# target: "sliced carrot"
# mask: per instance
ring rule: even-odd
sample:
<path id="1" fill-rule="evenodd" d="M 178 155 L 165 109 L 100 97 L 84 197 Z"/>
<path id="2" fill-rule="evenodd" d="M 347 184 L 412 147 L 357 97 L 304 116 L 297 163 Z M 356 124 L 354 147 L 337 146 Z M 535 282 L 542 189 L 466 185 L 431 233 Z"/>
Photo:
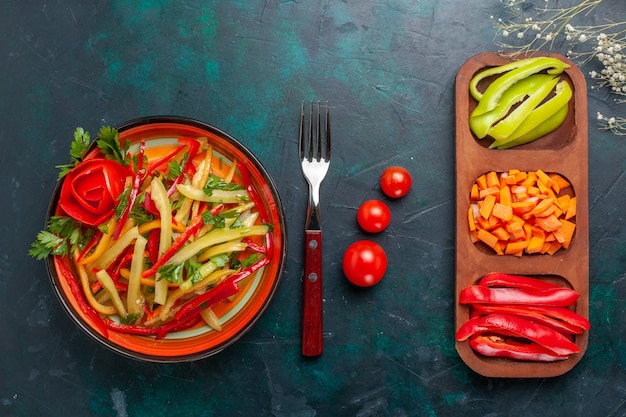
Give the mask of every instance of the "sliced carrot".
<path id="1" fill-rule="evenodd" d="M 547 209 L 548 207 L 554 203 L 554 200 L 553 200 L 549 198 L 541 201 L 527 214 L 532 215 L 534 215 L 538 213 L 540 213 Z"/>
<path id="2" fill-rule="evenodd" d="M 539 253 L 543 247 L 545 241 L 543 236 L 533 235 L 528 243 L 528 245 L 526 249 L 526 252 L 530 254 L 535 253 Z"/>
<path id="3" fill-rule="evenodd" d="M 560 175 L 556 173 L 550 173 L 548 174 L 551 179 L 552 179 L 553 183 L 553 187 L 552 187 L 556 193 L 558 193 L 563 190 L 569 187 L 571 185 L 570 184 L 565 178 Z"/>
<path id="4" fill-rule="evenodd" d="M 487 184 L 486 175 L 484 174 L 477 178 L 476 183 L 478 186 L 479 190 L 482 190 L 487 188 Z"/>
<path id="5" fill-rule="evenodd" d="M 499 194 L 500 189 L 497 185 L 495 186 L 491 186 L 483 190 L 479 190 L 479 198 L 482 199 L 489 195 L 494 195 L 494 196 Z"/>
<path id="6" fill-rule="evenodd" d="M 513 210 L 511 206 L 499 203 L 495 203 L 491 213 L 491 215 L 502 220 L 506 222 L 511 220 L 513 216 Z"/>
<path id="7" fill-rule="evenodd" d="M 475 201 L 479 200 L 479 191 L 478 186 L 475 182 L 472 186 L 472 188 L 470 194 L 470 200 Z"/>
<path id="8" fill-rule="evenodd" d="M 561 222 L 553 215 L 549 216 L 535 219 L 535 223 L 544 230 L 549 232 L 553 232 L 557 230 L 561 227 Z"/>
<path id="9" fill-rule="evenodd" d="M 495 187 L 499 188 L 500 184 L 499 180 L 498 175 L 495 171 L 490 171 L 486 176 L 487 189 L 488 188 Z"/>
<path id="10" fill-rule="evenodd" d="M 565 239 L 564 240 L 561 244 L 565 249 L 569 248 L 570 245 L 573 237 L 576 226 L 576 224 L 567 220 L 561 220 L 561 229 L 563 233 Z"/>
<path id="11" fill-rule="evenodd" d="M 492 230 L 491 233 L 498 238 L 499 241 L 508 241 L 510 237 L 510 233 L 503 227 L 501 226 Z"/>
<path id="12" fill-rule="evenodd" d="M 576 214 L 576 201 L 577 203 L 576 197 L 571 197 L 565 216 L 565 220 L 569 220 L 573 218 Z"/>
<path id="13" fill-rule="evenodd" d="M 483 218 L 488 219 L 490 216 L 493 208 L 496 202 L 496 199 L 494 195 L 490 194 L 491 195 L 487 195 L 483 201 L 483 203 L 480 208 L 480 213 Z"/>
<path id="14" fill-rule="evenodd" d="M 476 229 L 476 224 L 473 213 L 473 208 L 470 206 L 468 210 L 468 223 L 470 231 L 475 231 Z"/>
<path id="15" fill-rule="evenodd" d="M 492 248 L 496 248 L 497 242 L 498 244 L 498 239 L 496 236 L 489 232 L 483 229 L 479 229 L 477 233 L 477 235 L 478 239 L 486 244 Z"/>
<path id="16" fill-rule="evenodd" d="M 541 170 L 527 172 L 512 169 L 505 172 L 490 171 L 478 177 L 472 185 L 470 196 L 471 203 L 467 215 L 470 238 L 473 243 L 482 242 L 493 249 L 496 254 L 521 256 L 525 253 L 532 254 L 553 254 L 562 248 L 567 249 L 571 243 L 576 225 L 571 219 L 576 215 L 576 198 L 567 194 L 559 195 L 562 190 L 571 186 L 568 181 L 559 174 L 547 173 Z"/>
<path id="17" fill-rule="evenodd" d="M 556 203 L 562 211 L 567 212 L 568 206 L 569 206 L 571 197 L 567 194 L 561 195 L 563 196 L 558 197 Z"/>
<path id="18" fill-rule="evenodd" d="M 514 241 L 516 242 L 511 242 L 507 244 L 505 251 L 505 254 L 518 254 L 518 253 L 523 251 L 524 250 L 528 247 L 528 242 L 526 241 Z"/>
<path id="19" fill-rule="evenodd" d="M 505 186 L 500 189 L 499 195 L 500 203 L 506 206 L 511 206 L 512 200 L 510 189 L 508 186 Z"/>

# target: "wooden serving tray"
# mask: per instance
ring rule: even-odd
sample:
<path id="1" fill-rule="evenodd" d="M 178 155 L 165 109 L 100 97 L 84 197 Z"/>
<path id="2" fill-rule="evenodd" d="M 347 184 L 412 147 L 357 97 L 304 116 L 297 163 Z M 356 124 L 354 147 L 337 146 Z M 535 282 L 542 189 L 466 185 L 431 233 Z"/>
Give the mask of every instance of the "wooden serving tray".
<path id="1" fill-rule="evenodd" d="M 496 272 L 537 276 L 552 280 L 558 280 L 576 290 L 580 295 L 575 307 L 576 313 L 588 319 L 589 291 L 588 168 L 588 150 L 587 91 L 584 76 L 574 63 L 559 54 L 539 52 L 535 55 L 556 57 L 571 65 L 562 76 L 571 84 L 573 92 L 568 115 L 565 121 L 556 131 L 531 143 L 506 150 L 487 149 L 492 139 L 477 140 L 470 130 L 468 118 L 476 103 L 469 93 L 469 82 L 476 73 L 485 68 L 504 64 L 515 60 L 497 53 L 486 52 L 471 57 L 459 70 L 456 79 L 455 123 L 456 127 L 456 258 L 455 331 L 469 318 L 469 307 L 458 303 L 460 291 L 476 282 L 487 273 Z M 561 249 L 555 255 L 525 254 L 521 257 L 509 255 L 500 255 L 471 241 L 469 236 L 467 214 L 470 202 L 469 197 L 471 186 L 477 177 L 489 171 L 507 171 L 511 169 L 534 171 L 555 172 L 564 176 L 571 184 L 570 190 L 577 198 L 576 230 L 570 247 L 566 250 Z M 534 378 L 552 377 L 566 373 L 579 361 L 587 348 L 589 334 L 584 333 L 575 337 L 575 342 L 582 351 L 563 361 L 547 363 L 517 361 L 504 358 L 490 358 L 474 352 L 467 342 L 456 342 L 457 351 L 466 364 L 477 373 L 487 377 Z M 515 59 L 521 59 L 532 55 L 518 55 Z"/>

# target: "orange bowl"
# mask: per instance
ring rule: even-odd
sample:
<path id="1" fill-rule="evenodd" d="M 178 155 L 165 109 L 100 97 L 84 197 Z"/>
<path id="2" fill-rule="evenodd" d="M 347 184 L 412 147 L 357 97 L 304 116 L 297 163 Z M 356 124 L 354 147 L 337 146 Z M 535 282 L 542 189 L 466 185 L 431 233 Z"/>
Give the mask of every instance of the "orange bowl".
<path id="1" fill-rule="evenodd" d="M 237 295 L 212 307 L 220 319 L 222 330 L 217 331 L 202 323 L 186 330 L 170 332 L 163 338 L 120 333 L 109 329 L 106 335 L 84 311 L 63 276 L 63 269 L 74 268 L 68 256 L 48 258 L 47 265 L 53 288 L 63 307 L 76 324 L 97 342 L 122 355 L 138 360 L 154 362 L 180 362 L 197 360 L 218 353 L 241 338 L 259 319 L 275 295 L 283 273 L 286 260 L 286 228 L 283 209 L 275 183 L 259 161 L 246 147 L 225 132 L 197 120 L 170 116 L 156 116 L 133 120 L 117 126 L 120 142 L 131 141 L 131 152 L 144 139 L 147 153 L 151 148 L 177 141 L 177 137 L 207 137 L 215 153 L 228 162 L 236 160 L 243 173 L 256 192 L 263 206 L 262 210 L 272 226 L 267 242 L 269 263 L 249 279 L 242 281 Z M 62 181 L 60 181 L 53 195 L 48 212 L 48 218 L 59 213 L 58 202 Z"/>

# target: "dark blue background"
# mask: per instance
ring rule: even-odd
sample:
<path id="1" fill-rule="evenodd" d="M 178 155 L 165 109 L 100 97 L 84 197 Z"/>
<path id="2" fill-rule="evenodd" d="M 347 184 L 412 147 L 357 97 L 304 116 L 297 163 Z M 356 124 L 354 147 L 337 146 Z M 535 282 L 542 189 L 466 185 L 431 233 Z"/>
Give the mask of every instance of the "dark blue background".
<path id="1" fill-rule="evenodd" d="M 459 358 L 454 347 L 454 78 L 461 65 L 474 54 L 495 49 L 489 15 L 502 13 L 498 0 L 281 1 L 277 0 L 4 1 L 0 18 L 3 34 L 0 40 L 0 176 L 2 233 L 0 259 L 0 415 L 12 417 L 39 416 L 473 416 L 626 416 L 626 295 L 625 168 L 626 138 L 598 130 L 595 113 L 625 114 L 605 91 L 589 88 L 590 316 L 592 328 L 588 350 L 578 365 L 564 376 L 547 379 L 487 379 L 471 371 Z M 115 125 L 136 117 L 167 114 L 197 118 L 232 134 L 251 149 L 275 178 L 288 215 L 289 255 L 285 276 L 275 299 L 261 320 L 241 341 L 218 355 L 195 363 L 163 365 L 132 362 L 99 346 L 73 324 L 53 295 L 44 264 L 27 257 L 28 248 L 42 226 L 57 176 L 55 165 L 66 163 L 73 131 L 78 125 L 94 133 L 103 125 Z M 302 247 L 306 189 L 297 160 L 298 117 L 301 100 L 329 100 L 335 140 L 332 165 L 323 187 L 325 352 L 319 359 L 307 360 L 300 356 L 300 326 Z M 389 202 L 393 218 L 389 229 L 374 237 L 359 231 L 355 210 L 365 199 L 382 198 L 377 177 L 390 164 L 404 165 L 413 173 L 414 187 L 406 198 Z M 382 243 L 390 258 L 387 276 L 375 287 L 361 291 L 347 284 L 340 267 L 344 248 L 361 237 Z M 606 0 L 595 14 L 626 21 L 626 4 L 621 0 Z"/>

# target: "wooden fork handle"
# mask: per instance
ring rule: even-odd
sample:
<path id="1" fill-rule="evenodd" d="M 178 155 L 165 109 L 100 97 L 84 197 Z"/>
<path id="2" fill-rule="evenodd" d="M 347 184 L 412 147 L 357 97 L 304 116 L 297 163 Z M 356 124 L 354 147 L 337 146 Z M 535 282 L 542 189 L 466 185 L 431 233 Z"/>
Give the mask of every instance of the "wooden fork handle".
<path id="1" fill-rule="evenodd" d="M 322 299 L 322 232 L 319 230 L 305 230 L 305 260 L 304 258 L 303 294 L 302 355 L 307 356 L 317 356 L 321 355 L 323 350 Z"/>

